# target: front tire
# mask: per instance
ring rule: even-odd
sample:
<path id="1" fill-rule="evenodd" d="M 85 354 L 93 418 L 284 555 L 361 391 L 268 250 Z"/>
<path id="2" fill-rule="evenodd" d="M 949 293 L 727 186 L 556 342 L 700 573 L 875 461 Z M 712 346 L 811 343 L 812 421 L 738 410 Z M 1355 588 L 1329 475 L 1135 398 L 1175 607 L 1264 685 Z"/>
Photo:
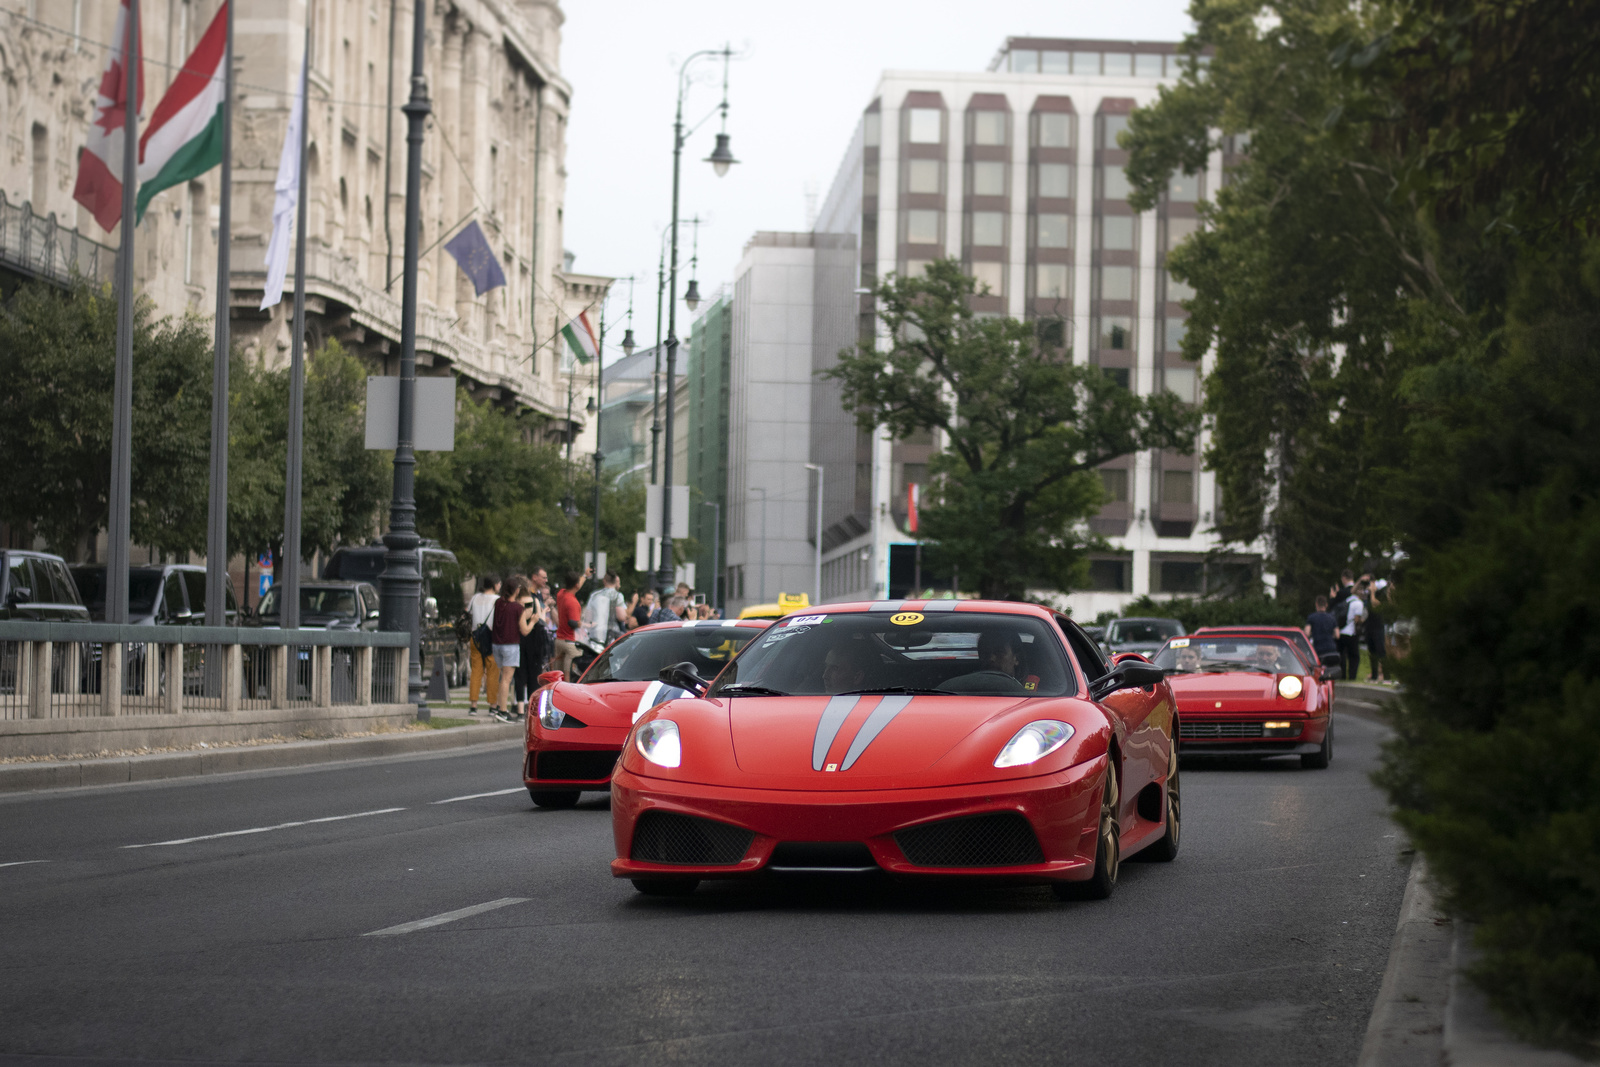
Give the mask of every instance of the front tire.
<path id="1" fill-rule="evenodd" d="M 1102 795 L 1094 872 L 1089 880 L 1080 882 L 1054 882 L 1052 887 L 1057 897 L 1064 900 L 1101 900 L 1109 898 L 1114 891 L 1120 866 L 1120 828 L 1118 817 L 1119 788 L 1114 766 L 1108 762 L 1106 781 Z"/>
<path id="2" fill-rule="evenodd" d="M 680 897 L 692 894 L 699 884 L 699 879 L 650 879 L 640 878 L 631 880 L 636 891 L 646 896 L 667 897 Z"/>
<path id="3" fill-rule="evenodd" d="M 1166 801 L 1165 815 L 1166 827 L 1163 836 L 1156 842 L 1140 853 L 1136 858 L 1146 858 L 1155 862 L 1169 862 L 1177 857 L 1181 836 L 1181 798 L 1177 741 L 1174 737 L 1169 758 L 1169 768 L 1164 790 Z"/>
<path id="4" fill-rule="evenodd" d="M 1301 755 L 1302 769 L 1326 769 L 1331 762 L 1333 751 L 1333 724 L 1330 718 L 1324 739 L 1318 752 Z"/>
<path id="5" fill-rule="evenodd" d="M 537 807 L 550 810 L 563 810 L 572 808 L 579 802 L 581 791 L 563 791 L 557 792 L 536 790 L 530 787 L 529 791 L 532 801 Z"/>

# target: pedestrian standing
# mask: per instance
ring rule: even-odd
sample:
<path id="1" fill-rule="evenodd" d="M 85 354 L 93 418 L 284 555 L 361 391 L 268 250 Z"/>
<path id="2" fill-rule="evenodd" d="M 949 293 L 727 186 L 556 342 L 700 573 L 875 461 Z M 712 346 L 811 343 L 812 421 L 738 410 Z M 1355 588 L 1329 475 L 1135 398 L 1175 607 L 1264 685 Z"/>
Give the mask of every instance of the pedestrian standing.
<path id="1" fill-rule="evenodd" d="M 539 619 L 531 578 L 524 583 L 528 586 L 520 599 L 533 615 L 533 624 L 521 639 L 520 661 L 515 674 L 516 702 L 513 706 L 513 718 L 520 719 L 527 701 L 537 686 L 537 676 L 542 670 L 547 653 L 545 631 Z"/>
<path id="2" fill-rule="evenodd" d="M 1372 585 L 1367 604 L 1364 635 L 1369 657 L 1369 680 L 1379 684 L 1387 684 L 1384 674 L 1386 646 L 1385 621 L 1382 611 L 1382 604 L 1393 590 L 1389 582 L 1379 578 Z"/>
<path id="3" fill-rule="evenodd" d="M 633 614 L 636 621 L 635 626 L 641 626 L 649 624 L 651 617 L 656 609 L 656 593 L 647 589 L 639 599 L 634 609 Z"/>
<path id="4" fill-rule="evenodd" d="M 507 707 L 513 698 L 514 673 L 520 662 L 521 638 L 533 627 L 532 613 L 524 599 L 528 589 L 520 578 L 514 578 L 510 589 L 495 603 L 491 626 L 491 635 L 494 660 L 499 672 L 499 702 L 491 708 L 496 718 L 509 721 L 510 715 Z"/>
<path id="5" fill-rule="evenodd" d="M 584 609 L 584 624 L 588 630 L 591 643 L 604 647 L 625 631 L 628 614 L 620 589 L 621 578 L 613 572 L 606 572 L 599 588 L 592 592 Z"/>
<path id="6" fill-rule="evenodd" d="M 1337 637 L 1338 628 L 1334 617 L 1328 610 L 1329 602 L 1328 597 L 1319 595 L 1315 599 L 1315 610 L 1307 616 L 1304 631 L 1318 657 L 1340 654 Z"/>
<path id="7" fill-rule="evenodd" d="M 479 589 L 468 602 L 469 627 L 469 717 L 478 715 L 477 700 L 481 684 L 491 709 L 498 705 L 498 672 L 492 669 L 492 651 L 487 655 L 480 650 L 477 638 L 479 629 L 489 624 L 501 585 L 500 579 L 493 575 L 484 575 L 479 582 Z"/>
<path id="8" fill-rule="evenodd" d="M 1358 630 L 1365 613 L 1365 605 L 1352 584 L 1349 594 L 1342 603 L 1343 617 L 1338 638 L 1342 664 L 1342 677 L 1351 681 L 1356 681 L 1359 671 L 1361 647 Z M 1337 613 L 1334 618 L 1340 619 Z"/>
<path id="9" fill-rule="evenodd" d="M 651 615 L 650 622 L 655 623 L 682 621 L 687 609 L 687 598 L 681 595 L 673 595 L 667 603 L 660 607 Z"/>
<path id="10" fill-rule="evenodd" d="M 532 599 L 531 604 L 535 618 L 535 625 L 531 634 L 534 653 L 532 661 L 532 674 L 536 676 L 544 671 L 554 651 L 554 608 L 553 595 L 549 589 L 548 577 L 545 568 L 536 566 L 530 571 L 529 582 Z"/>
<path id="11" fill-rule="evenodd" d="M 563 588 L 556 593 L 555 604 L 557 623 L 555 638 L 555 654 L 551 669 L 561 670 L 567 676 L 569 681 L 577 681 L 573 666 L 580 653 L 576 641 L 576 631 L 581 625 L 582 610 L 578 600 L 578 595 L 586 576 L 576 571 L 568 571 L 564 577 Z"/>

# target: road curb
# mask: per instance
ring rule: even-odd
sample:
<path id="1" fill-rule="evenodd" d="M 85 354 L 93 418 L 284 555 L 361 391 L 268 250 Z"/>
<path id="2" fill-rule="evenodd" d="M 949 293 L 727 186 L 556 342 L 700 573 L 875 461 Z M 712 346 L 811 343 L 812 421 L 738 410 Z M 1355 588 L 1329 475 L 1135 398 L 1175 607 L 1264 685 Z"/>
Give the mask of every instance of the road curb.
<path id="1" fill-rule="evenodd" d="M 1358 1067 L 1398 1067 L 1439 1062 L 1443 1041 L 1444 1019 L 1451 986 L 1451 923 L 1439 913 L 1426 880 L 1426 865 L 1419 853 L 1412 861 L 1388 961 L 1358 1061 Z"/>
<path id="2" fill-rule="evenodd" d="M 120 784 L 310 765 L 352 760 L 433 752 L 521 739 L 524 727 L 514 723 L 477 725 L 425 731 L 235 747 L 67 762 L 47 762 L 0 765 L 0 794 Z"/>

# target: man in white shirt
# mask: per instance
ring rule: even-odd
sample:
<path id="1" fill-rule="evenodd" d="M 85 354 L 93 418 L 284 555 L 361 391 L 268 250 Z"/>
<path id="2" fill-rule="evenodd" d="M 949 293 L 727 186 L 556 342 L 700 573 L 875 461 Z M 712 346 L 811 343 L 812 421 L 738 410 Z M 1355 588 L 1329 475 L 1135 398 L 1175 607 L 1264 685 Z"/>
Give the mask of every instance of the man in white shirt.
<path id="1" fill-rule="evenodd" d="M 620 590 L 620 577 L 613 572 L 607 572 L 603 580 L 602 586 L 591 594 L 583 614 L 583 622 L 589 630 L 589 640 L 600 645 L 607 645 L 625 630 L 628 615 L 626 605 Z"/>
<path id="2" fill-rule="evenodd" d="M 1345 621 L 1339 632 L 1339 644 L 1343 666 L 1343 678 L 1352 682 L 1356 679 L 1360 664 L 1360 643 L 1357 636 L 1357 629 L 1366 613 L 1366 605 L 1361 596 L 1354 594 L 1347 599 Z"/>
<path id="3" fill-rule="evenodd" d="M 470 672 L 469 677 L 469 715 L 476 716 L 479 687 L 483 682 L 490 707 L 498 707 L 499 671 L 488 668 L 486 657 L 480 652 L 476 640 L 469 639 Z M 500 580 L 492 575 L 486 575 L 479 580 L 479 591 L 470 598 L 467 607 L 472 635 L 477 633 L 479 627 L 489 624 L 495 604 L 499 598 Z"/>

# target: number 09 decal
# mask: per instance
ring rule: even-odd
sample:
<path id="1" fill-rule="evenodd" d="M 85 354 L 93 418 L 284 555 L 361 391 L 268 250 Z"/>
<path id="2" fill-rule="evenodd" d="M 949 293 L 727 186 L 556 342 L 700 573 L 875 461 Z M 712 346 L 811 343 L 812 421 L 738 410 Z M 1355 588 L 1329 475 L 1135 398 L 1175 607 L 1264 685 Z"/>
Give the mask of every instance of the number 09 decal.
<path id="1" fill-rule="evenodd" d="M 900 612 L 891 616 L 889 621 L 894 625 L 905 626 L 918 624 L 924 620 L 924 614 L 917 612 Z"/>

